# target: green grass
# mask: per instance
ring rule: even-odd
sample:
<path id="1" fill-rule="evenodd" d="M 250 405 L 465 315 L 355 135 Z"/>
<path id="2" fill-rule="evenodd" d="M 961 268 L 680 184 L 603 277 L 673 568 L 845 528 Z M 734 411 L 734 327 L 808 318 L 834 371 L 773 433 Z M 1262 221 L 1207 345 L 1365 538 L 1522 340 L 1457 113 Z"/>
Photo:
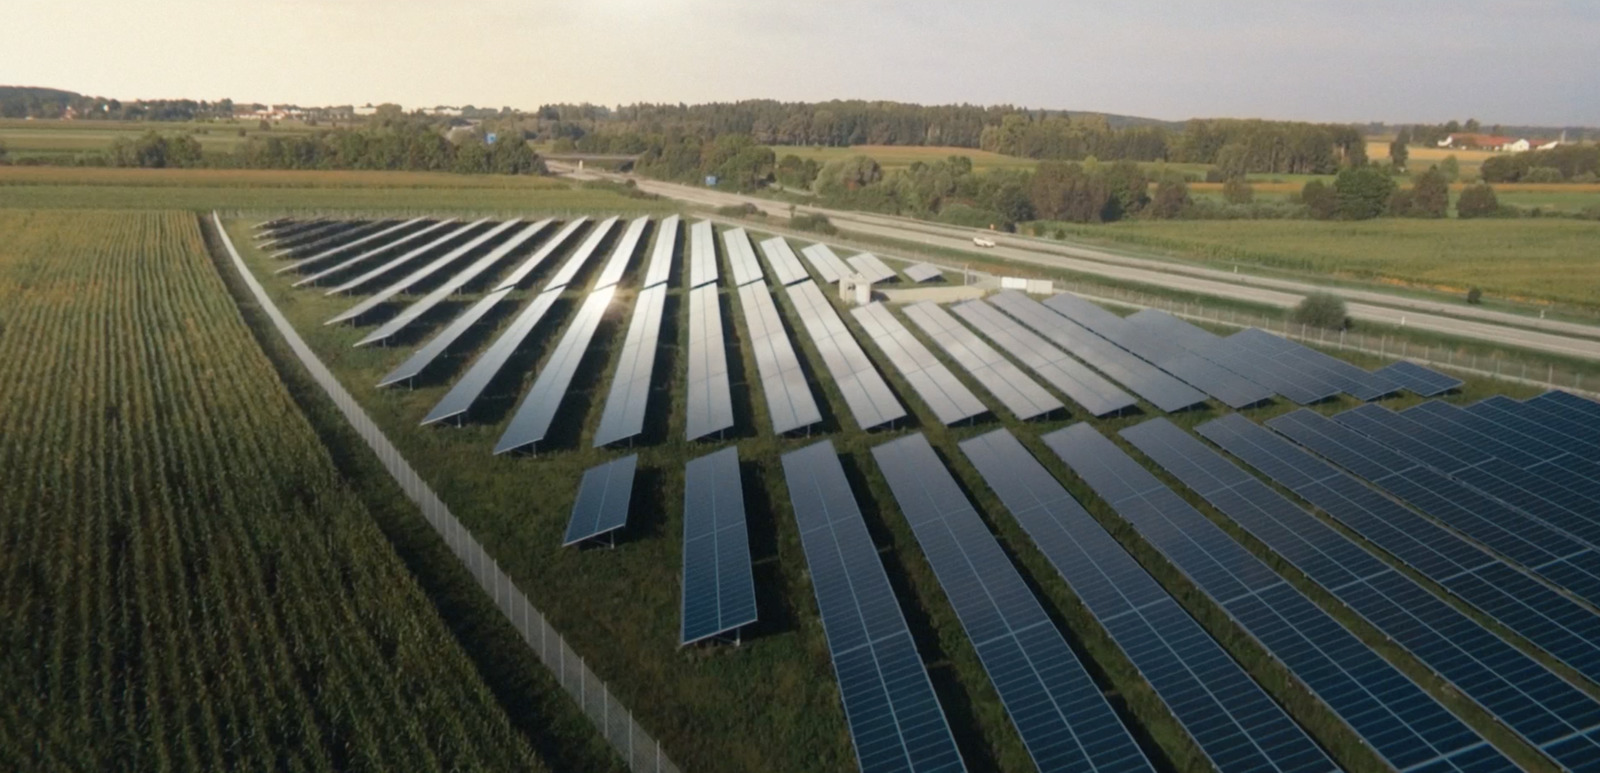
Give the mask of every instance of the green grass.
<path id="1" fill-rule="evenodd" d="M 192 133 L 207 153 L 230 152 L 242 146 L 252 137 L 265 137 L 322 130 L 329 127 L 310 127 L 297 123 L 275 124 L 273 130 L 261 131 L 256 121 L 242 122 L 179 122 L 24 120 L 0 119 L 0 142 L 13 154 L 19 157 L 46 156 L 81 156 L 108 150 L 118 138 L 133 139 L 149 131 L 165 133 Z"/>

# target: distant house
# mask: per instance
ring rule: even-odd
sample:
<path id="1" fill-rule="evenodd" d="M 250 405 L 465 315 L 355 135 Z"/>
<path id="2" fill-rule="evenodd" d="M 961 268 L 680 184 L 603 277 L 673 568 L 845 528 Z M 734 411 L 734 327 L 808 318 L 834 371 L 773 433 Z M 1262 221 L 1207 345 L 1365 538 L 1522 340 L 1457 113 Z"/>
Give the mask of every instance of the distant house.
<path id="1" fill-rule="evenodd" d="M 376 114 L 377 110 L 376 106 L 369 103 L 368 104 L 354 108 L 354 115 L 358 117 L 368 117 Z"/>
<path id="2" fill-rule="evenodd" d="M 1555 148 L 1562 144 L 1561 139 L 1551 139 L 1549 140 L 1534 140 L 1536 150 L 1550 150 Z"/>
<path id="3" fill-rule="evenodd" d="M 1453 133 L 1437 143 L 1440 148 L 1493 150 L 1500 150 L 1519 141 L 1517 138 L 1505 136 L 1468 133 Z M 1525 145 L 1527 140 L 1521 140 Z"/>
<path id="4" fill-rule="evenodd" d="M 1519 138 L 1498 146 L 1500 150 L 1512 152 L 1521 152 L 1529 150 L 1533 147 L 1532 143 L 1526 138 Z"/>

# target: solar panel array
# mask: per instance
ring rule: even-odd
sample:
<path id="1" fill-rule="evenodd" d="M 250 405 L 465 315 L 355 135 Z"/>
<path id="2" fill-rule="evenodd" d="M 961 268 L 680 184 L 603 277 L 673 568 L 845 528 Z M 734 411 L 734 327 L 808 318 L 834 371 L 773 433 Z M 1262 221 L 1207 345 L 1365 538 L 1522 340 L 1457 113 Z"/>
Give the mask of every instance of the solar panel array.
<path id="1" fill-rule="evenodd" d="M 602 289 L 620 283 L 638 247 L 649 221 L 649 217 L 640 217 L 630 222 L 624 233 L 615 245 L 611 254 L 594 284 L 594 290 Z"/>
<path id="2" fill-rule="evenodd" d="M 946 310 L 930 301 L 903 307 L 905 315 L 1019 419 L 1026 420 L 1040 417 L 1064 408 L 1062 403 L 1003 356 L 961 324 Z"/>
<path id="3" fill-rule="evenodd" d="M 389 386 L 403 381 L 409 383 L 419 376 L 494 307 L 511 293 L 510 288 L 489 293 L 450 322 L 447 326 L 381 379 L 376 386 L 382 387 Z"/>
<path id="4" fill-rule="evenodd" d="M 1238 340 L 1220 337 L 1161 310 L 1145 309 L 1126 318 L 1126 323 L 1140 328 L 1151 335 L 1162 336 L 1195 354 L 1277 393 L 1298 404 L 1307 405 L 1335 397 L 1342 390 L 1315 372 L 1298 367 L 1294 364 L 1267 354 Z"/>
<path id="5" fill-rule="evenodd" d="M 365 235 L 388 227 L 394 221 L 376 220 L 374 221 L 338 221 L 329 228 L 313 235 L 298 237 L 275 245 L 279 251 L 270 256 L 276 259 L 288 258 L 293 255 L 305 257 L 336 245 L 341 245 Z"/>
<path id="6" fill-rule="evenodd" d="M 1433 397 L 1462 388 L 1464 381 L 1409 361 L 1401 360 L 1374 371 L 1375 375 L 1389 379 L 1415 394 L 1425 397 Z"/>
<path id="7" fill-rule="evenodd" d="M 721 432 L 734 426 L 726 348 L 718 290 L 714 283 L 693 288 L 689 293 L 690 306 L 686 433 L 687 440 L 694 440 Z"/>
<path id="8" fill-rule="evenodd" d="M 831 377 L 861 429 L 867 430 L 893 422 L 905 416 L 906 411 L 834 309 L 814 283 L 808 281 L 787 287 L 790 300 L 795 304 L 803 325 L 818 350 Z"/>
<path id="9" fill-rule="evenodd" d="M 758 619 L 737 448 L 732 446 L 688 462 L 685 469 L 681 641 L 684 645 L 733 631 Z"/>
<path id="10" fill-rule="evenodd" d="M 1244 343 L 1262 353 L 1263 357 L 1270 357 L 1289 362 L 1299 369 L 1318 375 L 1351 396 L 1364 401 L 1373 400 L 1399 391 L 1400 385 L 1384 376 L 1365 371 L 1345 361 L 1303 345 L 1262 330 L 1250 328 L 1229 337 Z"/>
<path id="11" fill-rule="evenodd" d="M 965 768 L 915 643 L 831 441 L 824 441 L 782 455 L 782 466 L 859 767 L 863 773 L 898 771 L 961 771 Z"/>
<path id="12" fill-rule="evenodd" d="M 943 274 L 942 270 L 927 263 L 918 263 L 909 267 L 904 270 L 905 275 L 914 282 L 921 283 L 936 279 L 942 278 Z"/>
<path id="13" fill-rule="evenodd" d="M 635 437 L 643 431 L 667 290 L 666 284 L 658 284 L 640 292 L 635 307 L 604 410 L 593 441 L 596 448 Z"/>
<path id="14" fill-rule="evenodd" d="M 319 218 L 295 222 L 274 230 L 264 238 L 258 246 L 263 248 L 270 247 L 282 242 L 290 241 L 306 234 L 313 234 L 338 222 Z"/>
<path id="15" fill-rule="evenodd" d="M 1092 427 L 1080 423 L 1046 435 L 1044 440 L 1105 502 L 1339 716 L 1382 758 L 1398 770 L 1516 770 L 1516 766 L 1401 673 Z"/>
<path id="16" fill-rule="evenodd" d="M 805 268 L 786 240 L 781 237 L 772 237 L 760 243 L 760 248 L 773 274 L 781 285 L 790 285 L 810 278 Z"/>
<path id="17" fill-rule="evenodd" d="M 762 385 L 774 434 L 783 435 L 821 422 L 822 416 L 772 298 L 765 284 L 755 281 L 739 287 L 740 301 Z"/>
<path id="18" fill-rule="evenodd" d="M 553 354 L 545 364 L 493 450 L 496 455 L 533 445 L 545 439 L 563 401 L 567 397 L 571 382 L 616 291 L 615 285 L 593 291 L 587 298 Z"/>
<path id="19" fill-rule="evenodd" d="M 860 253 L 846 260 L 848 264 L 857 274 L 874 284 L 898 279 L 896 272 L 880 259 L 871 253 Z"/>
<path id="20" fill-rule="evenodd" d="M 854 308 L 851 312 L 866 332 L 943 424 L 950 425 L 979 416 L 987 411 L 986 406 L 930 351 L 899 322 L 883 303 L 875 303 Z"/>
<path id="21" fill-rule="evenodd" d="M 1122 431 L 1125 438 L 1358 614 L 1496 718 L 1562 764 L 1579 768 L 1600 764 L 1600 741 L 1585 736 L 1600 729 L 1600 703 L 1332 528 L 1165 420 L 1157 420 Z M 1264 462 L 1264 470 L 1270 475 L 1280 467 L 1297 468 L 1311 459 L 1268 431 L 1236 414 L 1202 426 L 1201 431 L 1231 451 L 1239 447 L 1253 467 L 1263 455 L 1278 463 Z"/>
<path id="22" fill-rule="evenodd" d="M 984 336 L 993 341 L 1040 377 L 1083 407 L 1093 416 L 1105 416 L 1135 407 L 1137 403 L 1133 397 L 982 300 L 975 300 L 953 306 L 954 312 Z"/>
<path id="23" fill-rule="evenodd" d="M 547 228 L 551 221 L 547 219 L 527 225 L 488 253 L 406 308 L 372 333 L 357 342 L 356 347 L 387 340 L 400 332 L 440 303 L 449 298 L 475 279 L 498 264 L 507 256 Z"/>
<path id="24" fill-rule="evenodd" d="M 638 458 L 636 454 L 593 467 L 583 474 L 564 538 L 563 546 L 569 546 L 606 535 L 625 526 L 628 517 Z"/>
<path id="25" fill-rule="evenodd" d="M 580 217 L 569 222 L 549 240 L 540 246 L 536 252 L 500 281 L 496 286 L 496 290 L 516 289 L 552 255 L 566 245 L 572 236 L 587 223 L 587 218 Z"/>
<path id="26" fill-rule="evenodd" d="M 464 415 L 481 395 L 491 381 L 543 318 L 564 290 L 559 288 L 545 291 L 531 300 L 484 354 L 480 356 L 420 423 L 425 425 Z"/>
<path id="27" fill-rule="evenodd" d="M 280 274 L 293 271 L 297 271 L 349 252 L 359 247 L 386 239 L 399 238 L 406 231 L 424 222 L 423 218 L 413 218 L 392 225 L 372 233 L 336 246 L 331 246 L 320 252 L 280 268 L 275 273 Z"/>
<path id="28" fill-rule="evenodd" d="M 874 447 L 871 451 L 903 514 L 1038 769 L 1042 770 L 1150 770 L 1150 764 L 1081 664 L 924 436 L 918 433 Z"/>
<path id="29" fill-rule="evenodd" d="M 297 288 L 316 284 L 325 278 L 354 268 L 367 261 L 430 235 L 455 223 L 455 219 L 447 219 L 427 223 L 420 228 L 396 235 L 389 240 L 377 243 L 368 250 L 342 260 L 330 266 L 322 267 L 318 270 L 301 278 L 292 285 Z M 302 265 L 310 263 L 315 257 L 284 268 L 284 270 L 297 270 Z"/>
<path id="30" fill-rule="evenodd" d="M 483 232 L 402 278 L 375 292 L 361 302 L 328 320 L 325 325 L 355 320 L 397 296 L 408 291 L 431 276 L 443 270 L 462 257 L 505 233 L 521 221 L 513 219 L 499 224 Z"/>
<path id="31" fill-rule="evenodd" d="M 1189 351 L 1162 336 L 1152 334 L 1088 301 L 1074 295 L 1062 293 L 1045 301 L 1046 305 L 1086 328 L 1233 408 L 1240 409 L 1271 399 L 1272 391 Z"/>
<path id="32" fill-rule="evenodd" d="M 842 279 L 852 274 L 853 270 L 826 245 L 819 243 L 814 243 L 802 249 L 802 254 L 826 284 L 835 285 Z"/>
<path id="33" fill-rule="evenodd" d="M 651 257 L 644 280 L 641 284 L 641 288 L 650 288 L 668 281 L 672 267 L 673 259 L 677 247 L 680 219 L 679 215 L 673 215 L 662 220 L 657 230 Z"/>
<path id="34" fill-rule="evenodd" d="M 618 221 L 619 217 L 612 217 L 598 223 L 589 233 L 584 241 L 545 284 L 543 289 L 548 290 L 567 286 L 574 281 Z M 503 281 L 502 286 L 507 286 Z"/>
<path id="35" fill-rule="evenodd" d="M 1060 575 L 1110 635 L 1218 770 L 1327 771 L 1338 769 L 1322 751 L 1166 591 L 1098 523 L 1008 431 L 1001 429 L 962 442 L 959 446 Z"/>
<path id="36" fill-rule="evenodd" d="M 1284 485 L 1464 601 L 1593 679 L 1600 681 L 1600 617 L 1563 595 L 1506 564 L 1502 559 L 1374 492 L 1325 463 L 1295 449 L 1265 430 L 1241 425 L 1231 440 L 1240 447 L 1237 455 L 1266 472 L 1284 476 Z M 1275 428 L 1341 463 L 1351 453 L 1372 454 L 1371 458 L 1404 470 L 1416 464 L 1356 432 L 1315 414 L 1293 415 L 1290 423 L 1273 423 Z"/>
<path id="37" fill-rule="evenodd" d="M 689 270 L 690 274 L 689 289 L 697 288 L 705 284 L 718 281 L 719 276 L 712 224 L 708 221 L 700 221 L 691 226 L 689 233 Z"/>
<path id="38" fill-rule="evenodd" d="M 722 233 L 726 253 L 732 270 L 735 288 L 753 282 L 757 282 L 763 279 L 762 269 L 744 228 L 725 229 Z"/>
<path id="39" fill-rule="evenodd" d="M 1205 394 L 1025 295 L 1016 291 L 1004 291 L 988 299 L 992 304 L 1074 356 L 1082 360 L 1163 411 L 1174 412 L 1205 403 Z"/>
<path id="40" fill-rule="evenodd" d="M 326 291 L 325 295 L 330 296 L 356 290 L 425 255 L 469 234 L 489 220 L 485 218 L 449 230 L 426 243 L 391 259 L 335 286 Z"/>
<path id="41" fill-rule="evenodd" d="M 1413 505 L 1424 513 L 1494 550 L 1498 555 L 1593 603 L 1600 599 L 1600 552 L 1568 533 L 1388 449 L 1382 445 L 1317 414 L 1301 411 L 1269 421 L 1271 427 L 1369 481 L 1373 486 Z M 1323 464 L 1317 471 L 1332 474 L 1332 469 Z"/>

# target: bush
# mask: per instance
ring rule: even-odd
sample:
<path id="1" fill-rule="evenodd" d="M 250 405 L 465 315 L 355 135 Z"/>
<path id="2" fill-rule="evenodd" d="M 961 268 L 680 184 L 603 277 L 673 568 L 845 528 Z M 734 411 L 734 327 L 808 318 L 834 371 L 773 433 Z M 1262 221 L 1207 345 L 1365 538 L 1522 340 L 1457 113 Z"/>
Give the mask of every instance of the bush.
<path id="1" fill-rule="evenodd" d="M 1223 184 L 1222 193 L 1225 200 L 1231 204 L 1250 204 L 1253 200 L 1253 187 L 1241 177 L 1234 177 L 1229 179 Z"/>
<path id="2" fill-rule="evenodd" d="M 953 203 L 945 206 L 934 219 L 938 222 L 953 225 L 980 228 L 986 228 L 1004 223 L 1005 219 L 996 211 L 974 207 L 963 203 Z"/>
<path id="3" fill-rule="evenodd" d="M 1292 323 L 1327 329 L 1345 329 L 1348 325 L 1347 309 L 1344 301 L 1335 295 L 1319 292 L 1307 296 L 1290 312 L 1290 319 Z"/>
<path id="4" fill-rule="evenodd" d="M 1063 241 L 1068 237 L 1064 229 L 1059 229 L 1059 228 L 1054 231 L 1052 235 L 1054 239 L 1059 241 Z"/>
<path id="5" fill-rule="evenodd" d="M 720 207 L 715 210 L 715 214 L 726 217 L 765 217 L 765 212 L 752 203 L 747 202 L 740 204 Z"/>
<path id="6" fill-rule="evenodd" d="M 1321 220 L 1328 220 L 1334 218 L 1338 212 L 1338 201 L 1333 189 L 1320 180 L 1313 180 L 1306 183 L 1300 195 L 1301 202 L 1306 208 L 1311 217 Z"/>
<path id="7" fill-rule="evenodd" d="M 1560 169 L 1547 166 L 1536 166 L 1528 169 L 1526 173 L 1520 178 L 1520 182 L 1533 183 L 1558 183 L 1563 181 L 1563 176 Z"/>
<path id="8" fill-rule="evenodd" d="M 1464 189 L 1457 200 L 1457 213 L 1459 218 L 1466 219 L 1492 217 L 1500 216 L 1502 212 L 1496 195 L 1492 187 L 1486 183 L 1478 183 Z"/>
<path id="9" fill-rule="evenodd" d="M 1481 304 L 1482 300 L 1482 289 L 1474 286 L 1469 289 L 1466 295 L 1466 301 L 1468 304 L 1475 305 Z"/>
<path id="10" fill-rule="evenodd" d="M 826 235 L 833 235 L 838 233 L 837 229 L 826 216 L 819 214 L 799 214 L 791 217 L 789 224 L 792 229 L 820 233 Z"/>
<path id="11" fill-rule="evenodd" d="M 1170 219 L 1180 217 L 1191 203 L 1188 186 L 1183 180 L 1167 177 L 1158 183 L 1152 202 L 1148 209 L 1150 216 L 1160 219 Z"/>
<path id="12" fill-rule="evenodd" d="M 1334 194 L 1337 201 L 1337 211 L 1340 218 L 1350 220 L 1362 220 L 1376 218 L 1387 210 L 1398 186 L 1390 175 L 1380 168 L 1369 167 L 1348 168 L 1340 172 L 1334 183 Z"/>

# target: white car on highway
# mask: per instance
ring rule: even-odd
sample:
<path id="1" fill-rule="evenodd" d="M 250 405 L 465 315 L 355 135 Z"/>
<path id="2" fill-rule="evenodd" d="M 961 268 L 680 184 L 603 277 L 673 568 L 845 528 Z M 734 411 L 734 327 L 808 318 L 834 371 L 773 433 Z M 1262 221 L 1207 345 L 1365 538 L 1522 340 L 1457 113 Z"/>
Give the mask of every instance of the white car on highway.
<path id="1" fill-rule="evenodd" d="M 992 248 L 997 246 L 996 243 L 992 240 L 980 237 L 974 237 L 973 242 L 976 246 L 986 248 Z"/>

